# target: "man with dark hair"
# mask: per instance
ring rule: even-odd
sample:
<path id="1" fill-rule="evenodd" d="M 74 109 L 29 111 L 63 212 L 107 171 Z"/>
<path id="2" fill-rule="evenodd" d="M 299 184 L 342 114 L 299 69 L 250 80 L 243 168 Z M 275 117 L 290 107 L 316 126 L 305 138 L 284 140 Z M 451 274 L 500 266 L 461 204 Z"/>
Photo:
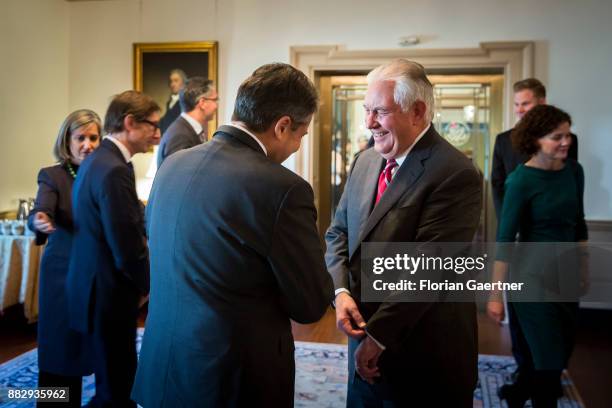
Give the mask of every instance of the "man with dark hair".
<path id="1" fill-rule="evenodd" d="M 94 368 L 96 380 L 96 394 L 90 405 L 98 407 L 136 407 L 129 397 L 136 369 L 136 356 L 135 343 L 139 301 L 149 292 L 149 261 L 141 207 L 136 193 L 134 172 L 131 159 L 134 154 L 147 152 L 152 145 L 159 143 L 159 106 L 148 96 L 136 91 L 126 91 L 113 98 L 106 113 L 104 128 L 108 135 L 94 152 L 84 160 L 79 169 L 73 189 L 74 244 L 72 248 L 66 285 L 71 328 L 92 335 Z"/>
<path id="2" fill-rule="evenodd" d="M 303 73 L 286 64 L 272 64 L 259 67 L 238 89 L 232 124 L 219 127 L 211 141 L 195 148 L 179 152 L 169 157 L 157 173 L 147 207 L 147 225 L 151 255 L 151 300 L 135 383 L 132 395 L 143 407 L 291 407 L 294 401 L 294 348 L 290 319 L 303 323 L 314 322 L 321 318 L 333 298 L 332 281 L 326 270 L 317 228 L 312 188 L 306 181 L 280 164 L 297 150 L 317 108 L 318 99 L 314 86 Z"/>
<path id="3" fill-rule="evenodd" d="M 179 96 L 182 113 L 170 126 L 164 134 L 158 152 L 157 163 L 159 167 L 168 156 L 180 150 L 190 148 L 199 145 L 206 140 L 207 123 L 214 115 L 217 110 L 218 104 L 218 96 L 211 80 L 201 77 L 193 77 L 188 80 L 186 85 L 181 91 Z"/>
<path id="4" fill-rule="evenodd" d="M 179 100 L 179 93 L 187 81 L 187 77 L 184 71 L 177 68 L 170 71 L 168 83 L 171 93 L 167 102 L 166 103 L 166 110 L 160 121 L 160 129 L 162 136 L 167 129 L 176 119 L 180 115 L 181 111 Z"/>
<path id="5" fill-rule="evenodd" d="M 518 165 L 527 161 L 529 157 L 513 148 L 511 140 L 511 135 L 512 129 L 511 129 L 497 135 L 495 142 L 492 166 L 491 183 L 495 209 L 498 219 L 501 215 L 501 208 L 503 201 L 505 181 L 507 177 Z M 542 83 L 537 79 L 533 78 L 529 78 L 516 82 L 513 87 L 514 93 L 514 113 L 519 121 L 525 113 L 535 106 L 546 103 L 546 89 Z M 572 142 L 568 153 L 568 157 L 577 160 L 578 150 L 578 141 L 576 135 L 571 134 Z"/>

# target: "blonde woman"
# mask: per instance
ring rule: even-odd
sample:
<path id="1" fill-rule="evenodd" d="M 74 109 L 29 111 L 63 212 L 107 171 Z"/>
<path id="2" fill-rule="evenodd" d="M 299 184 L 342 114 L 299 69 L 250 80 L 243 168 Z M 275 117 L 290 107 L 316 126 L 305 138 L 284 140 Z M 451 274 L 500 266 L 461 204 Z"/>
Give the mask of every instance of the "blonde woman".
<path id="1" fill-rule="evenodd" d="M 38 175 L 38 189 L 35 206 L 29 217 L 28 227 L 36 233 L 36 244 L 41 245 L 47 243 L 40 266 L 39 297 L 38 345 L 39 387 L 69 387 L 69 404 L 61 403 L 63 407 L 73 406 L 80 407 L 82 376 L 93 372 L 89 358 L 90 353 L 87 340 L 80 334 L 69 328 L 65 288 L 65 283 L 72 244 L 73 226 L 71 203 L 72 185 L 82 161 L 95 149 L 99 146 L 101 134 L 101 120 L 95 112 L 88 110 L 77 110 L 66 117 L 61 126 L 53 151 L 58 163 L 52 166 L 41 169 Z M 50 403 L 44 403 L 43 407 L 49 407 Z"/>

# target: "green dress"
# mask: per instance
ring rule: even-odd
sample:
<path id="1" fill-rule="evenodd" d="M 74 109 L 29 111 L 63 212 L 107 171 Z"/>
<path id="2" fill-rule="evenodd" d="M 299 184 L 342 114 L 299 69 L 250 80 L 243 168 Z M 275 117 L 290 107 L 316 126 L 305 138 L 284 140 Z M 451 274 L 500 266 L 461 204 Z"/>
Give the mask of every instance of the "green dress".
<path id="1" fill-rule="evenodd" d="M 577 162 L 568 159 L 563 169 L 556 171 L 544 170 L 520 164 L 506 179 L 504 199 L 497 238 L 497 242 L 514 243 L 518 232 L 519 242 L 574 242 L 588 239 L 583 207 L 584 175 L 582 168 Z M 577 307 L 577 302 L 514 302 L 513 306 L 531 353 L 535 370 L 558 370 L 566 368 L 573 346 Z M 515 251 L 510 269 L 513 279 L 532 283 L 548 281 L 542 274 L 543 258 L 541 251 L 535 256 L 523 253 L 519 257 Z M 500 250 L 496 258 L 510 262 L 510 252 Z M 545 291 L 546 284 L 540 284 L 539 290 Z"/>

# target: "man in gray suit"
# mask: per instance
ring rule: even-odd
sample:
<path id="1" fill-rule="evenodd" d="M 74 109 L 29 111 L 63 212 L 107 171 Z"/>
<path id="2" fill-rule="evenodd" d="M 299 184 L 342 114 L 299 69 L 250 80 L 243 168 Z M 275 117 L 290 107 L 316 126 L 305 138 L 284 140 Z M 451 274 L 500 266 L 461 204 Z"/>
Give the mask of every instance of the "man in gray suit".
<path id="1" fill-rule="evenodd" d="M 157 164 L 159 168 L 164 160 L 170 155 L 180 150 L 190 148 L 198 145 L 207 140 L 207 123 L 214 115 L 217 110 L 218 104 L 218 96 L 211 80 L 201 77 L 193 77 L 188 80 L 186 86 L 179 92 L 179 102 L 181 106 L 182 113 L 168 128 L 162 137 L 158 152 Z"/>
<path id="2" fill-rule="evenodd" d="M 326 234 L 327 249 L 326 258 L 328 268 L 334 279 L 337 327 L 349 336 L 349 362 L 348 407 L 448 406 L 457 407 L 472 407 L 472 395 L 477 379 L 477 339 L 476 310 L 474 302 L 456 303 L 428 302 L 412 303 L 386 302 L 378 303 L 361 301 L 361 244 L 367 242 L 470 242 L 477 228 L 481 209 L 481 176 L 469 160 L 440 136 L 431 123 L 433 115 L 433 89 L 421 65 L 407 60 L 397 60 L 378 67 L 368 74 L 368 88 L 365 100 L 366 125 L 372 132 L 375 146 L 364 151 L 356 158 L 332 224 Z"/>
<path id="3" fill-rule="evenodd" d="M 318 235 L 312 189 L 306 181 L 281 165 L 299 146 L 318 104 L 316 89 L 303 73 L 286 64 L 270 64 L 258 68 L 239 88 L 231 124 L 219 128 L 211 142 L 173 154 L 157 173 L 147 207 L 147 222 L 151 259 L 151 289 L 149 313 L 132 397 L 144 407 L 293 407 L 294 381 L 294 345 L 289 318 L 307 324 L 320 319 L 333 299 L 333 283 L 325 267 L 323 251 Z"/>

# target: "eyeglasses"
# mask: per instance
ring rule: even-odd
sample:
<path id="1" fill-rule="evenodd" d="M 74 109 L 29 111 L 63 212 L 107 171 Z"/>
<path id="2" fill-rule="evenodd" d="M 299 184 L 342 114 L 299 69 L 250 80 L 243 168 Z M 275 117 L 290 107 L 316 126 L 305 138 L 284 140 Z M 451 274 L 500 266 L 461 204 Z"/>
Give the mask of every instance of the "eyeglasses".
<path id="1" fill-rule="evenodd" d="M 218 96 L 214 98 L 206 97 L 207 96 L 202 96 L 197 99 L 201 99 L 217 102 L 219 102 L 219 98 Z"/>
<path id="2" fill-rule="evenodd" d="M 160 128 L 159 122 L 155 122 L 147 120 L 148 119 L 144 119 L 139 121 L 142 123 L 146 123 L 152 126 L 153 126 L 154 130 L 156 130 Z"/>

